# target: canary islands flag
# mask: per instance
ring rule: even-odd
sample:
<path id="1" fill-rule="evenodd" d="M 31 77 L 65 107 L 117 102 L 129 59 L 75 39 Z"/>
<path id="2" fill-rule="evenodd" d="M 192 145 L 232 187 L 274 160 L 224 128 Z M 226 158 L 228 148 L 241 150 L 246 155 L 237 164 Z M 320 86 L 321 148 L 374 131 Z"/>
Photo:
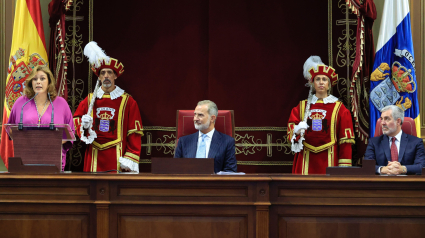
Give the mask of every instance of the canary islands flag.
<path id="1" fill-rule="evenodd" d="M 39 0 L 17 0 L 13 28 L 12 42 L 8 68 L 8 75 L 6 81 L 5 97 L 2 124 L 6 124 L 9 118 L 10 112 L 16 100 L 23 95 L 23 91 L 25 86 L 25 81 L 34 67 L 42 64 L 47 66 L 47 56 L 42 18 Z M 13 156 L 13 145 L 8 136 L 3 125 L 1 138 L 0 156 L 8 169 L 8 158 Z"/>
<path id="2" fill-rule="evenodd" d="M 370 91 L 370 134 L 372 138 L 374 136 L 376 123 L 381 115 L 380 110 L 387 105 L 395 105 L 404 110 L 406 116 L 415 119 L 417 136 L 421 138 L 420 127 L 420 122 L 419 105 L 417 93 L 417 84 L 415 72 L 415 64 L 410 19 L 409 4 L 409 0 L 385 0 L 384 7 L 378 40 L 373 72 L 371 75 Z"/>

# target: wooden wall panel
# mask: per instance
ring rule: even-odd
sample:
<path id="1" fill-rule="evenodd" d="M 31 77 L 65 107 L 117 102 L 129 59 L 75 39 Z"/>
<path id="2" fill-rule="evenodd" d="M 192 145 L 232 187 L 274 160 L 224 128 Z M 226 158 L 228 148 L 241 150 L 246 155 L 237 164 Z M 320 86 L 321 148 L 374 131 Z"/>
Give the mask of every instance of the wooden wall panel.
<path id="1" fill-rule="evenodd" d="M 68 205 L 42 204 L 0 204 L 0 237 L 11 238 L 54 238 L 61 237 L 65 238 L 69 237 L 76 238 L 81 238 L 92 237 L 90 234 L 90 209 L 88 205 L 78 205 L 74 204 Z"/>
<path id="2" fill-rule="evenodd" d="M 41 180 L 24 180 L 26 181 L 18 180 L 0 180 L 0 199 L 27 200 L 61 200 L 65 199 L 70 200 L 90 200 L 90 181 L 63 181 Z"/>
<path id="3" fill-rule="evenodd" d="M 155 181 L 139 181 L 137 182 L 125 182 L 127 183 L 117 182 L 111 183 L 111 194 L 110 196 L 112 201 L 129 201 L 146 202 L 150 201 L 187 202 L 214 202 L 220 200 L 220 202 L 231 202 L 233 203 L 254 202 L 256 198 L 256 184 L 251 182 L 217 182 L 205 181 L 201 182 L 185 181 L 184 182 L 178 181 L 159 182 Z"/>
<path id="4" fill-rule="evenodd" d="M 54 238 L 58 237 L 65 238 L 83 238 L 88 237 L 88 229 L 87 216 L 79 215 L 39 215 L 17 214 L 11 215 L 0 215 L 0 227 L 1 233 L 0 237 L 15 238 L 22 238 L 26 237 L 31 238 Z"/>
<path id="5" fill-rule="evenodd" d="M 226 187 L 222 188 L 218 187 L 211 187 L 207 188 L 203 187 L 183 187 L 174 187 L 166 185 L 161 187 L 139 187 L 135 188 L 127 187 L 120 187 L 119 192 L 118 192 L 120 196 L 141 196 L 156 197 L 154 196 L 163 197 L 173 196 L 182 197 L 204 197 L 208 196 L 213 197 L 247 197 L 248 193 L 246 187 Z"/>
<path id="6" fill-rule="evenodd" d="M 178 206 L 156 205 L 154 206 L 111 206 L 110 220 L 110 224 L 116 224 L 116 226 L 111 226 L 110 237 L 130 238 L 135 237 L 148 237 L 155 237 L 159 238 L 166 237 L 212 237 L 223 238 L 227 237 L 232 238 L 255 238 L 255 211 L 253 207 L 239 206 Z"/>
<path id="7" fill-rule="evenodd" d="M 409 183 L 407 188 L 405 183 L 392 183 L 377 181 L 371 181 L 367 182 L 361 181 L 338 181 L 338 179 L 333 180 L 329 179 L 329 181 L 289 181 L 271 186 L 271 203 L 284 205 L 288 204 L 297 205 L 309 204 L 310 205 L 366 205 L 375 203 L 379 203 L 383 205 L 397 205 L 401 203 L 408 203 L 412 205 L 416 205 L 425 204 L 425 188 L 422 183 L 415 182 Z"/>
<path id="8" fill-rule="evenodd" d="M 247 237 L 246 217 L 212 217 L 180 216 L 121 216 L 120 219 L 119 237 L 128 238 L 139 238 L 141 233 L 147 238 L 183 237 L 197 237 L 210 238 L 214 237 L 221 238 L 242 238 Z"/>
<path id="9" fill-rule="evenodd" d="M 368 218 L 364 217 L 358 218 L 336 217 L 280 217 L 279 222 L 279 238 L 327 238 L 331 237 L 348 238 L 356 238 L 360 237 L 365 238 L 390 237 L 399 237 L 420 238 L 425 237 L 425 231 L 423 228 L 425 225 L 425 218 L 402 218 L 404 217 L 394 218 L 390 217 L 386 218 Z"/>

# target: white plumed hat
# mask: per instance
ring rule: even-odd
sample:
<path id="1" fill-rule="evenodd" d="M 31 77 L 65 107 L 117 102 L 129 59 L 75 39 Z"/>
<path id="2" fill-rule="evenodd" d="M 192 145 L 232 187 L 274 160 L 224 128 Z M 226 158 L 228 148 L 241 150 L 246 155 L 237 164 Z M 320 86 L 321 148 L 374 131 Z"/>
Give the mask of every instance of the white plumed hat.
<path id="1" fill-rule="evenodd" d="M 94 67 L 99 68 L 103 61 L 104 61 L 108 63 L 110 62 L 110 57 L 106 55 L 105 51 L 99 47 L 97 43 L 95 41 L 91 41 L 85 46 L 84 50 L 84 54 L 87 58 L 88 56 L 88 60 Z"/>
<path id="2" fill-rule="evenodd" d="M 303 74 L 306 80 L 307 79 L 311 83 L 315 76 L 320 75 L 325 75 L 330 79 L 332 87 L 336 84 L 338 79 L 338 75 L 335 73 L 335 69 L 332 67 L 326 65 L 322 62 L 320 57 L 318 56 L 310 56 L 306 61 L 304 64 L 303 69 Z"/>
<path id="3" fill-rule="evenodd" d="M 85 46 L 84 51 L 84 55 L 87 56 L 89 61 L 92 66 L 92 69 L 94 73 L 98 76 L 99 76 L 99 72 L 104 68 L 109 68 L 115 71 L 118 77 L 124 72 L 124 68 L 123 64 L 116 59 L 110 57 L 106 55 L 105 51 L 100 48 L 97 44 L 96 42 L 92 41 Z"/>

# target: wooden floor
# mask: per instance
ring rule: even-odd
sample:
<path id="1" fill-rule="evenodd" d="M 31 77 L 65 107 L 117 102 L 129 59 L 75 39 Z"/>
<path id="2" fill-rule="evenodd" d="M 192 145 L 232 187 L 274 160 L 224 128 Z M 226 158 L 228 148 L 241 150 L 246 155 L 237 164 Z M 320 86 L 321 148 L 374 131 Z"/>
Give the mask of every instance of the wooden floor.
<path id="1" fill-rule="evenodd" d="M 26 237 L 30 238 L 47 237 L 124 237 L 160 237 L 174 238 L 181 237 L 214 237 L 221 238 L 250 237 L 285 237 L 289 238 L 316 237 L 410 237 L 425 237 L 425 178 L 418 176 L 388 177 L 377 176 L 363 177 L 298 176 L 292 175 L 265 174 L 237 176 L 195 176 L 138 174 L 104 174 L 64 173 L 62 174 L 42 175 L 0 174 L 0 237 Z"/>

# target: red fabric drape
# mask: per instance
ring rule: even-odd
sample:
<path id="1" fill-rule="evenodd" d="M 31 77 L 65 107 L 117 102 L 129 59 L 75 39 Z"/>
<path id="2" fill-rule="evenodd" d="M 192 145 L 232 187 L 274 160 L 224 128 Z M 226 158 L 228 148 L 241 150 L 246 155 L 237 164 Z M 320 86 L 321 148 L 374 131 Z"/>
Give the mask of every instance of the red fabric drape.
<path id="1" fill-rule="evenodd" d="M 73 1 L 69 0 L 64 1 L 62 0 L 52 0 L 49 4 L 48 9 L 50 17 L 49 19 L 50 33 L 50 42 L 48 56 L 49 54 L 49 66 L 56 79 L 56 87 L 59 96 L 64 97 L 66 101 L 68 96 L 67 89 L 67 85 L 66 81 L 67 73 L 67 65 L 68 59 L 65 53 L 64 45 L 65 31 L 65 13 L 69 5 Z"/>
<path id="2" fill-rule="evenodd" d="M 310 1 L 306 4 L 301 1 L 274 1 L 218 0 L 210 1 L 182 0 L 178 1 L 104 1 L 100 4 L 96 4 L 93 19 L 93 38 L 109 55 L 122 61 L 126 70 L 116 83 L 132 95 L 139 104 L 144 126 L 174 127 L 176 122 L 175 113 L 177 109 L 194 109 L 198 100 L 209 99 L 215 101 L 220 109 L 234 109 L 236 127 L 286 127 L 290 112 L 300 101 L 307 98 L 308 93 L 302 73 L 303 64 L 310 55 L 320 55 L 324 61 L 328 62 L 328 4 L 321 1 Z M 251 152 L 237 154 L 238 161 L 293 161 L 293 156 L 288 147 L 266 146 L 257 146 Z M 254 138 L 238 139 L 237 143 L 248 142 L 252 144 L 284 143 L 286 131 L 236 131 L 242 138 L 248 134 Z M 239 170 L 246 172 L 291 172 L 291 166 L 240 166 Z M 141 160 L 153 156 L 173 156 L 161 153 L 165 150 L 158 146 L 154 146 L 150 155 L 143 146 Z M 147 144 L 148 133 L 152 134 L 153 142 L 164 138 L 161 131 L 146 131 L 142 144 Z M 242 150 L 247 148 L 236 147 Z"/>
<path id="3" fill-rule="evenodd" d="M 367 123 L 369 121 L 368 112 L 368 108 L 361 105 L 368 105 L 369 91 L 370 87 L 370 83 L 369 79 L 373 65 L 375 54 L 372 30 L 373 23 L 377 16 L 375 5 L 373 0 L 365 0 L 361 5 L 358 0 L 351 0 L 351 2 L 357 11 L 358 20 L 356 38 L 356 57 L 353 65 L 352 82 L 350 89 L 352 108 L 355 121 L 354 121 L 356 133 L 360 143 L 357 143 L 357 152 L 359 156 L 363 155 L 366 149 L 367 142 L 367 138 L 374 135 L 369 135 L 369 126 Z M 359 119 L 361 113 L 365 118 L 366 123 Z"/>

